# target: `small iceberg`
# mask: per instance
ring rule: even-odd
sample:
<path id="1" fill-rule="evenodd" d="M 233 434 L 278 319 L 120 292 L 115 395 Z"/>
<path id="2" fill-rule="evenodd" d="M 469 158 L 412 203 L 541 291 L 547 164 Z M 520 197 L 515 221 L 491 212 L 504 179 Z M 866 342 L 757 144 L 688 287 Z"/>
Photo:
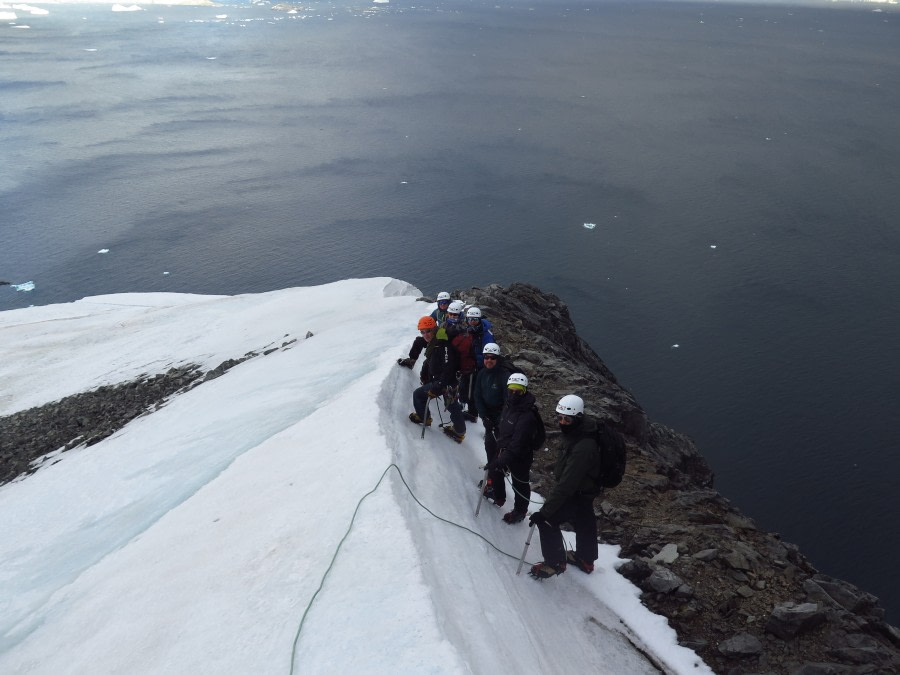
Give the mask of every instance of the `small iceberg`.
<path id="1" fill-rule="evenodd" d="M 105 248 L 98 250 L 97 254 L 105 254 L 109 252 L 109 249 Z"/>
<path id="2" fill-rule="evenodd" d="M 34 290 L 36 284 L 32 281 L 28 281 L 20 284 L 11 284 L 11 287 L 17 291 L 28 292 Z"/>
<path id="3" fill-rule="evenodd" d="M 595 223 L 591 223 L 585 222 L 582 226 L 586 229 L 591 230 L 595 229 L 596 225 Z"/>
<path id="4" fill-rule="evenodd" d="M 143 8 L 137 5 L 131 5 L 125 6 L 117 3 L 112 5 L 111 10 L 114 12 L 124 12 L 143 11 Z"/>
<path id="5" fill-rule="evenodd" d="M 717 245 L 713 244 L 711 245 L 710 246 L 711 249 L 716 249 L 717 247 Z"/>
<path id="6" fill-rule="evenodd" d="M 229 15 L 225 14 L 218 14 L 214 16 L 217 19 L 227 19 Z"/>
<path id="7" fill-rule="evenodd" d="M 389 2 L 389 0 L 373 0 L 373 3 L 376 4 L 388 4 Z"/>
<path id="8" fill-rule="evenodd" d="M 676 349 L 680 347 L 680 345 L 676 343 L 676 344 L 671 345 L 671 347 L 672 349 Z"/>

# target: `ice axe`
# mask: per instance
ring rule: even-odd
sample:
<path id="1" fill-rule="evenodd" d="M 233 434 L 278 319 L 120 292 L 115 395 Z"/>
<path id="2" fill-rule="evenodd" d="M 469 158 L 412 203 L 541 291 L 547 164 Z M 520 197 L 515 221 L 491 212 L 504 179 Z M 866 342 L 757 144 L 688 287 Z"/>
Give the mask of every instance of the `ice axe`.
<path id="1" fill-rule="evenodd" d="M 534 532 L 535 524 L 532 524 L 521 556 L 517 570 L 516 575 L 520 575 L 521 570 Z"/>
<path id="2" fill-rule="evenodd" d="M 427 421 L 429 417 L 429 412 L 430 398 L 427 398 L 426 401 L 425 416 L 422 422 L 422 426 L 421 439 L 424 439 L 425 431 L 427 425 Z"/>
<path id="3" fill-rule="evenodd" d="M 479 514 L 483 499 L 487 488 L 489 471 L 486 465 L 484 468 L 484 474 L 481 486 L 479 493 L 477 504 L 475 512 L 475 517 L 477 518 Z"/>

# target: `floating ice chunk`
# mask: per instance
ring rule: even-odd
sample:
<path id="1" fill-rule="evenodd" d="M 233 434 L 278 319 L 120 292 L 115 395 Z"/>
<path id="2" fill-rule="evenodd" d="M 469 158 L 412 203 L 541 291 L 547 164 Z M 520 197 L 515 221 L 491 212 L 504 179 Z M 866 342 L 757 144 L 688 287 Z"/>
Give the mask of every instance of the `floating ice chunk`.
<path id="1" fill-rule="evenodd" d="M 593 230 L 596 226 L 596 224 L 595 223 L 591 223 L 585 222 L 583 225 L 584 228 L 589 230 Z"/>
<path id="2" fill-rule="evenodd" d="M 112 5 L 111 10 L 114 12 L 124 12 L 143 11 L 143 8 L 137 5 L 130 5 L 126 6 L 117 3 Z"/>
<path id="3" fill-rule="evenodd" d="M 403 180 L 405 181 L 400 181 L 401 186 L 402 185 L 404 185 L 408 184 L 408 181 L 407 181 Z"/>
<path id="4" fill-rule="evenodd" d="M 33 15 L 48 15 L 49 11 L 45 9 L 24 4 L 13 4 L 12 7 L 14 9 L 23 11 L 28 12 Z"/>
<path id="5" fill-rule="evenodd" d="M 34 290 L 36 284 L 32 281 L 28 281 L 21 284 L 11 284 L 11 287 L 18 291 L 28 292 Z"/>
<path id="6" fill-rule="evenodd" d="M 109 249 L 105 248 L 98 250 L 98 254 L 105 254 L 109 252 Z"/>
<path id="7" fill-rule="evenodd" d="M 373 0 L 373 3 L 376 4 L 388 4 L 389 2 L 389 0 Z"/>
<path id="8" fill-rule="evenodd" d="M 671 347 L 672 349 L 676 349 L 680 347 L 680 345 L 676 343 L 676 344 L 671 345 Z"/>
<path id="9" fill-rule="evenodd" d="M 169 275 L 171 273 L 167 271 L 166 271 L 161 274 L 165 275 Z"/>
<path id="10" fill-rule="evenodd" d="M 228 18 L 228 15 L 226 14 L 219 14 L 215 15 L 216 20 L 217 19 L 224 19 Z"/>
<path id="11" fill-rule="evenodd" d="M 713 244 L 711 245 L 710 246 L 711 249 L 716 249 L 717 247 L 717 245 Z"/>
<path id="12" fill-rule="evenodd" d="M 0 20 L 4 20 L 13 21 L 17 19 L 17 16 L 15 12 L 4 11 L 0 11 Z"/>
<path id="13" fill-rule="evenodd" d="M 95 52 L 99 50 L 96 48 L 84 48 L 83 51 L 90 52 Z"/>
<path id="14" fill-rule="evenodd" d="M 205 58 L 208 60 L 215 60 L 218 58 L 214 56 L 209 56 Z"/>

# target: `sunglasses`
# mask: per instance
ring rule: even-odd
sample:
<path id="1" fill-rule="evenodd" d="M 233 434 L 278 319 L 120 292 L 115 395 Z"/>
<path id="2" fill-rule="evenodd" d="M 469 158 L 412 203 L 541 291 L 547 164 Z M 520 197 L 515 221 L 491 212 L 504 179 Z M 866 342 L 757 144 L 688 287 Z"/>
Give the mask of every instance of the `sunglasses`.
<path id="1" fill-rule="evenodd" d="M 487 355 L 483 355 L 483 359 L 486 360 L 497 360 L 498 357 L 495 355 L 485 354 Z"/>
<path id="2" fill-rule="evenodd" d="M 442 300 L 437 302 L 438 305 L 449 305 L 451 301 L 449 300 Z"/>

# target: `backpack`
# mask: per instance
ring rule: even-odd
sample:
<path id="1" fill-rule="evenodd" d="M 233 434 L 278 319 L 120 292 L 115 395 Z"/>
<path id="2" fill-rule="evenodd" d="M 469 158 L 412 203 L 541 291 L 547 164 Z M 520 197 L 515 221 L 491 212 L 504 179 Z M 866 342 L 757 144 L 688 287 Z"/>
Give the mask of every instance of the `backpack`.
<path id="1" fill-rule="evenodd" d="M 528 442 L 528 447 L 530 451 L 534 452 L 543 448 L 546 440 L 546 431 L 545 426 L 538 410 L 537 406 L 532 406 L 532 411 L 535 418 L 535 423 L 532 429 L 531 436 Z"/>
<path id="2" fill-rule="evenodd" d="M 608 488 L 616 487 L 622 480 L 625 471 L 627 456 L 625 445 L 620 434 L 598 421 L 595 439 L 598 443 L 599 455 L 599 466 L 598 481 L 603 487 Z"/>

